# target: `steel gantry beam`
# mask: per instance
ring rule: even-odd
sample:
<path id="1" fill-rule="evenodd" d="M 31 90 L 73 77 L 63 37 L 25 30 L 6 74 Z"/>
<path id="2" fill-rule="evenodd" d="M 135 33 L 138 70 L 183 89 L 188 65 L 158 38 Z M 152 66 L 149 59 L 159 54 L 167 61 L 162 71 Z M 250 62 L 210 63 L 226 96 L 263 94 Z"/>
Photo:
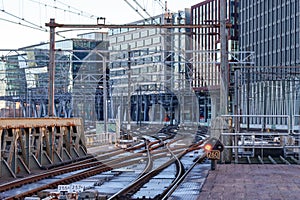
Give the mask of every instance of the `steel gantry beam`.
<path id="1" fill-rule="evenodd" d="M 56 23 L 54 19 L 51 19 L 50 22 L 45 24 L 47 26 L 51 28 L 51 27 L 58 28 L 82 28 L 80 29 L 99 28 L 117 29 L 126 28 L 159 28 L 163 29 L 164 28 L 218 28 L 220 27 L 220 23 L 212 24 L 102 24 L 98 23 L 96 24 L 62 24 Z M 226 23 L 226 28 L 230 28 L 231 24 L 230 23 Z"/>
<path id="2" fill-rule="evenodd" d="M 50 57 L 49 68 L 49 104 L 53 104 L 54 100 L 53 101 L 54 97 L 52 90 L 50 90 L 54 88 L 54 82 L 55 78 L 53 73 L 55 66 L 55 54 L 53 53 L 55 50 L 54 45 L 55 47 L 54 33 L 55 35 L 55 28 L 79 29 L 99 28 L 99 29 L 103 28 L 112 29 L 120 29 L 124 28 L 131 29 L 129 28 L 138 29 L 142 28 L 145 29 L 162 29 L 191 28 L 189 29 L 196 28 L 216 28 L 221 27 L 220 23 L 197 24 L 173 24 L 169 23 L 163 24 L 107 24 L 103 23 L 99 23 L 98 18 L 96 24 L 60 24 L 55 22 L 55 19 L 51 18 L 49 23 L 44 24 L 49 27 L 50 27 L 50 48 L 49 53 Z M 49 105 L 49 111 L 51 117 L 51 113 L 53 113 L 53 105 Z M 227 27 L 231 27 L 231 24 L 227 23 L 224 25 Z"/>

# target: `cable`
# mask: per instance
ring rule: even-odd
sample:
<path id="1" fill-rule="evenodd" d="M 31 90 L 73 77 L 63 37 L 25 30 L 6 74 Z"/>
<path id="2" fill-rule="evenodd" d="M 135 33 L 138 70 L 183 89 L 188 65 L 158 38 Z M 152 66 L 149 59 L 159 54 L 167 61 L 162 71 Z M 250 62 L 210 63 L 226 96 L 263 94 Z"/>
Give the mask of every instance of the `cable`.
<path id="1" fill-rule="evenodd" d="M 149 19 L 153 19 L 153 17 L 148 13 L 146 9 L 141 6 L 136 0 L 133 0 L 138 6 L 139 7 L 151 18 Z"/>
<path id="2" fill-rule="evenodd" d="M 80 15 L 80 13 L 72 11 L 57 7 L 58 6 L 54 6 L 47 4 L 43 3 L 33 0 L 28 0 L 30 1 L 38 4 L 45 5 L 43 6 L 48 7 L 58 10 L 65 12 L 68 12 L 72 14 L 79 15 Z"/>
<path id="3" fill-rule="evenodd" d="M 21 21 L 19 22 L 3 18 L 0 18 L 1 21 L 5 21 L 10 23 L 22 26 L 33 29 L 45 32 L 48 32 L 48 29 L 44 28 L 43 27 L 42 25 L 38 25 L 34 23 L 24 19 L 24 17 L 20 17 L 5 10 L 4 9 L 4 5 L 3 0 L 2 1 L 2 5 L 3 9 L 1 10 L 3 13 L 8 15 Z M 53 8 L 62 11 L 67 12 L 85 17 L 87 17 L 91 19 L 96 18 L 98 18 L 94 15 L 91 15 L 87 13 L 88 14 L 84 15 L 82 14 L 86 12 L 82 12 L 84 11 L 76 12 L 60 8 L 56 6 L 50 6 L 52 5 L 42 3 L 35 0 L 28 0 L 35 3 L 37 3 L 40 7 L 41 5 L 45 6 L 46 11 L 47 9 L 47 7 Z M 75 10 L 79 11 L 79 10 L 61 2 L 57 2 L 59 3 L 69 7 Z M 66 39 L 66 37 L 61 35 L 57 32 L 56 31 L 56 35 L 57 35 L 65 39 Z M 23 14 L 20 9 L 19 11 L 19 15 L 23 15 Z M 23 21 L 24 23 L 20 22 Z M 24 8 L 21 9 L 24 10 Z M 19 6 L 22 7 L 24 6 Z M 29 24 L 24 24 L 27 23 Z"/>
<path id="4" fill-rule="evenodd" d="M 4 10 L 1 10 L 2 12 L 13 17 L 25 22 L 39 28 L 39 29 L 44 30 L 48 30 L 46 29 L 41 26 L 35 24 L 31 22 L 26 20 L 23 18 L 21 18 L 13 14 L 9 13 Z M 20 23 L 21 25 L 21 22 Z"/>
<path id="5" fill-rule="evenodd" d="M 88 13 L 71 6 L 62 2 L 55 0 L 54 1 L 65 6 L 69 9 L 73 9 L 75 11 L 64 9 L 66 8 L 61 8 L 57 6 L 53 6 L 48 4 L 39 2 L 35 0 L 27 0 L 35 3 L 36 3 L 40 5 L 44 5 L 45 7 L 49 7 L 63 12 L 67 12 L 72 14 L 77 15 L 91 19 L 97 19 L 97 16 Z"/>
<path id="6" fill-rule="evenodd" d="M 141 16 L 144 20 L 148 20 L 137 10 L 139 9 L 137 9 L 131 4 L 126 0 L 124 0 L 133 10 L 137 12 L 137 14 Z"/>
<path id="7" fill-rule="evenodd" d="M 156 2 L 160 5 L 163 10 L 165 10 L 165 5 L 160 1 L 162 0 L 154 0 L 154 2 Z"/>
<path id="8" fill-rule="evenodd" d="M 66 4 L 58 0 L 55 1 L 63 5 L 69 7 L 67 8 L 71 8 L 78 11 L 83 14 L 87 14 L 86 15 L 85 17 L 90 17 L 88 18 L 94 19 L 98 18 L 98 17 L 92 14 L 88 13 L 84 11 L 82 11 L 76 8 Z M 83 16 L 85 15 L 81 15 Z"/>
<path id="9" fill-rule="evenodd" d="M 9 20 L 1 18 L 0 19 L 0 20 L 15 24 L 19 25 L 33 29 L 41 31 L 48 32 L 48 30 L 47 29 L 43 29 L 31 26 L 24 24 L 23 24 L 20 22 L 16 22 Z"/>
<path id="10" fill-rule="evenodd" d="M 21 18 L 15 15 L 5 11 L 6 10 L 1 10 L 2 12 L 13 17 L 28 23 L 39 28 L 43 28 L 42 27 L 33 23 L 28 21 L 23 18 Z"/>

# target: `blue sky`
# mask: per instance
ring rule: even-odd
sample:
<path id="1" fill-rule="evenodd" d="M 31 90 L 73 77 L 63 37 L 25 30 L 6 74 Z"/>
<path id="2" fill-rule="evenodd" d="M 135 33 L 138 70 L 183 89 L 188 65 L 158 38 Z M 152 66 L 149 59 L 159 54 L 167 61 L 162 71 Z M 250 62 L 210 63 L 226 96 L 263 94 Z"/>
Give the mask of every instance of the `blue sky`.
<path id="1" fill-rule="evenodd" d="M 57 23 L 76 24 L 92 24 L 96 23 L 96 17 L 106 17 L 106 23 L 115 24 L 122 24 L 142 19 L 142 18 L 138 13 L 146 17 L 149 15 L 153 16 L 162 13 L 165 0 L 2 0 L 0 3 L 0 24 L 1 28 L 0 35 L 0 49 L 14 49 L 30 45 L 48 41 L 49 39 L 49 33 L 44 31 L 49 27 L 45 27 L 45 23 L 49 22 L 50 18 L 55 18 Z M 188 8 L 202 1 L 203 0 L 168 0 L 167 3 L 168 10 L 176 12 L 184 8 Z M 72 35 L 63 35 L 67 37 L 72 37 L 78 33 L 73 32 Z M 142 12 L 144 7 L 147 12 Z M 134 2 L 136 2 L 143 8 L 141 8 Z M 58 40 L 63 38 L 55 38 Z M 133 9 L 130 5 L 134 7 Z"/>

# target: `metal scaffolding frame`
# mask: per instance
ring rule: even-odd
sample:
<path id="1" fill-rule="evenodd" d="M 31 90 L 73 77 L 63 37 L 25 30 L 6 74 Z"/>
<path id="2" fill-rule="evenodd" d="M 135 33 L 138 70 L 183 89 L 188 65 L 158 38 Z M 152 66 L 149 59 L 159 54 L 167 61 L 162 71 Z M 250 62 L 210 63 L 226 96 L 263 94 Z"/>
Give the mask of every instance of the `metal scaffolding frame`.
<path id="1" fill-rule="evenodd" d="M 193 67 L 189 68 L 183 68 L 180 72 L 173 69 L 178 65 L 183 65 L 198 66 L 207 62 L 193 61 L 193 55 L 191 59 L 173 60 L 145 60 L 139 57 L 129 57 L 129 63 L 137 62 L 145 66 L 156 66 L 157 71 L 145 73 L 133 73 L 134 67 L 129 70 L 128 66 L 123 69 L 127 72 L 122 76 L 112 76 L 114 69 L 110 67 L 115 60 L 111 60 L 109 55 L 116 52 L 109 50 L 55 50 L 56 59 L 54 107 L 55 115 L 59 117 L 82 117 L 89 128 L 88 121 L 95 125 L 95 121 L 103 120 L 118 119 L 123 123 L 128 122 L 128 108 L 131 107 L 131 120 L 135 123 L 164 123 L 163 120 L 166 113 L 172 112 L 172 120 L 181 123 L 193 123 L 197 124 L 199 121 L 199 113 L 198 98 L 192 86 L 193 79 L 192 74 Z M 18 50 L 2 51 L 3 56 L 0 76 L 2 81 L 6 87 L 1 92 L 1 100 L 5 102 L 5 109 L 2 107 L 1 117 L 43 117 L 48 116 L 48 87 L 49 79 L 47 67 L 49 62 L 48 57 L 49 50 L 37 49 L 29 49 L 25 50 Z M 178 56 L 183 58 L 187 55 L 207 54 L 207 51 L 167 51 L 167 55 L 163 50 L 157 53 L 168 56 Z M 234 62 L 245 65 L 250 63 L 248 62 L 242 63 L 244 54 L 240 53 L 239 59 Z M 79 51 L 88 54 L 83 58 L 76 57 L 74 53 Z M 76 72 L 71 68 L 75 64 L 79 64 L 80 68 Z M 129 106 L 128 90 L 123 88 L 130 88 L 130 101 L 133 105 Z M 125 55 L 129 52 L 117 52 Z M 129 82 L 128 75 L 129 71 L 131 76 Z M 217 51 L 211 51 L 211 53 L 217 53 Z M 214 62 L 217 66 L 218 61 Z"/>

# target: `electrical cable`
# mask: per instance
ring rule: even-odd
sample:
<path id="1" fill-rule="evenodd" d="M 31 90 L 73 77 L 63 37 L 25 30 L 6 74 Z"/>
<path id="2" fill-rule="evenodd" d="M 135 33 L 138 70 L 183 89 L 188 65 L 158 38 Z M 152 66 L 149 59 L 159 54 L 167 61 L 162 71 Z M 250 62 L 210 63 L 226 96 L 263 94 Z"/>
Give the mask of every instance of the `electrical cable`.
<path id="1" fill-rule="evenodd" d="M 98 17 L 93 14 L 88 13 L 84 11 L 82 11 L 76 8 L 66 4 L 58 0 L 54 0 L 57 2 L 63 5 L 68 7 L 69 8 L 76 10 L 83 14 L 87 14 L 86 15 L 82 15 L 82 16 L 87 17 L 93 19 L 97 19 Z"/>
<path id="2" fill-rule="evenodd" d="M 36 3 L 40 5 L 44 5 L 45 7 L 49 7 L 54 9 L 57 10 L 64 12 L 67 12 L 72 14 L 77 15 L 91 19 L 97 19 L 97 16 L 94 15 L 78 9 L 62 2 L 55 0 L 54 1 L 61 4 L 65 6 L 69 9 L 73 9 L 75 11 L 64 9 L 66 8 L 61 8 L 57 6 L 53 6 L 48 4 L 39 2 L 40 1 L 32 0 L 27 0 L 35 3 Z"/>
<path id="3" fill-rule="evenodd" d="M 154 2 L 156 2 L 160 5 L 163 10 L 165 10 L 165 5 L 160 1 L 162 0 L 154 0 Z"/>
<path id="4" fill-rule="evenodd" d="M 137 9 L 130 3 L 126 0 L 123 0 L 135 11 L 136 11 L 137 14 L 141 16 L 144 20 L 148 20 L 137 10 L 139 9 Z"/>
<path id="5" fill-rule="evenodd" d="M 20 17 L 5 10 L 4 9 L 4 5 L 3 0 L 2 1 L 2 10 L 0 10 L 1 11 L 5 14 L 17 19 L 21 21 L 19 22 L 3 18 L 0 18 L 1 21 L 5 21 L 10 23 L 22 26 L 33 29 L 45 32 L 48 32 L 48 29 L 44 28 L 43 27 L 42 25 L 38 25 L 25 19 L 23 18 L 25 17 Z M 38 1 L 34 0 L 27 0 L 35 3 L 36 3 L 40 6 L 43 5 L 47 11 L 47 7 L 66 12 L 73 14 L 78 15 L 92 19 L 96 19 L 97 18 L 96 16 L 80 10 L 70 6 L 62 2 L 58 1 L 57 2 L 72 9 L 81 12 L 77 12 L 60 8 L 56 6 L 52 6 L 48 4 L 42 3 Z M 56 32 L 55 34 L 65 39 L 68 38 L 62 35 L 58 33 L 60 32 Z M 20 9 L 19 11 L 19 15 L 23 15 L 23 12 L 22 14 Z M 23 5 L 19 7 L 24 7 L 24 5 Z M 23 10 L 25 9 L 23 8 L 19 8 Z"/>
<path id="6" fill-rule="evenodd" d="M 48 30 L 46 29 L 41 26 L 35 24 L 29 21 L 24 19 L 25 18 L 21 18 L 15 15 L 4 10 L 1 10 L 2 12 L 13 17 L 25 22 L 34 26 L 42 30 Z M 20 22 L 19 22 L 20 24 L 22 23 Z"/>
<path id="7" fill-rule="evenodd" d="M 147 12 L 146 8 L 143 8 L 136 0 L 132 0 L 136 3 L 136 5 L 142 9 L 149 17 L 149 18 L 153 20 L 153 17 Z M 154 22 L 155 22 L 155 21 L 154 20 Z"/>

